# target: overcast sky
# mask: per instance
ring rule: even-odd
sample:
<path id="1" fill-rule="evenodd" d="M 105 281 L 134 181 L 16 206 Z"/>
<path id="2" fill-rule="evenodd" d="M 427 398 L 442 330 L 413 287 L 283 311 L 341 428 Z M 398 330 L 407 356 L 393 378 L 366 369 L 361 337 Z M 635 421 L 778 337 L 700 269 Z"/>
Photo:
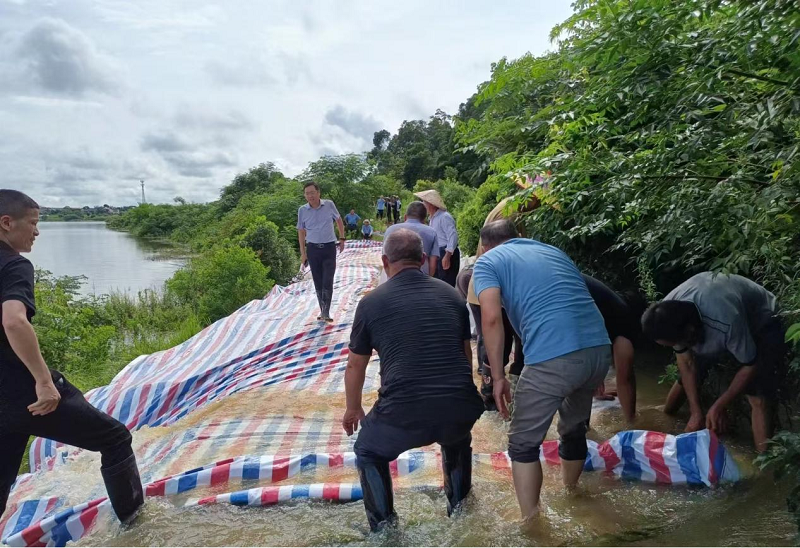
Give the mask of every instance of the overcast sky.
<path id="1" fill-rule="evenodd" d="M 472 1 L 249 1 L 205 2 L 201 0 L 0 0 L 0 186 L 23 190 L 45 206 L 132 205 L 140 198 L 138 179 L 145 179 L 148 202 L 170 202 L 176 195 L 198 203 L 213 200 L 234 175 L 264 161 L 271 161 L 291 177 L 322 155 L 369 150 L 373 132 L 385 128 L 394 133 L 404 119 L 427 119 L 438 107 L 452 114 L 490 75 L 490 64 L 502 57 L 516 58 L 528 51 L 538 54 L 550 48 L 549 29 L 570 15 L 570 0 Z"/>

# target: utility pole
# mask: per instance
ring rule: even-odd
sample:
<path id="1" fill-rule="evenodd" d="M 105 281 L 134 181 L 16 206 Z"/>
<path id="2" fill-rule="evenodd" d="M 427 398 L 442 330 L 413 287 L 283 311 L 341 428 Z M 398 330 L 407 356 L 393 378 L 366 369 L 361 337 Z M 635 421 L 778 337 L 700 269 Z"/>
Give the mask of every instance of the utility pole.
<path id="1" fill-rule="evenodd" d="M 142 196 L 141 201 L 142 204 L 146 203 L 145 202 L 145 185 L 144 180 L 140 180 Z"/>

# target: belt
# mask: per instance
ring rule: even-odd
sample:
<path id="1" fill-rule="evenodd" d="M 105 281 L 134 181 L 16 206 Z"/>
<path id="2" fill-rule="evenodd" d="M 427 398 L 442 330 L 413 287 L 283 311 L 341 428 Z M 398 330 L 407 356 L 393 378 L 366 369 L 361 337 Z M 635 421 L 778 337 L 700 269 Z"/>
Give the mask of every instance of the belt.
<path id="1" fill-rule="evenodd" d="M 336 245 L 336 242 L 334 241 L 335 242 L 321 243 L 306 242 L 307 247 L 314 247 L 322 249 L 328 246 L 332 246 Z"/>

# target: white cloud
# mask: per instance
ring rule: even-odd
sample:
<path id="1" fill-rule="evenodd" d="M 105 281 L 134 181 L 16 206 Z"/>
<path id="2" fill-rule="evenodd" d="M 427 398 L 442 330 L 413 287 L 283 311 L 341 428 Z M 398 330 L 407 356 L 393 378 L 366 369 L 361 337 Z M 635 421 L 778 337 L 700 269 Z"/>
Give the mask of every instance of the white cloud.
<path id="1" fill-rule="evenodd" d="M 549 28 L 569 15 L 569 0 L 537 0 L 492 10 L 476 0 L 453 4 L 419 0 L 358 2 L 272 0 L 233 3 L 216 0 L 15 0 L 0 0 L 0 157 L 7 185 L 25 190 L 46 205 L 133 204 L 139 199 L 138 179 L 146 179 L 148 200 L 169 203 L 176 194 L 194 201 L 213 200 L 234 175 L 264 161 L 272 161 L 288 175 L 296 175 L 321 155 L 358 152 L 371 148 L 372 132 L 385 128 L 394 133 L 403 120 L 426 119 L 439 107 L 453 114 L 488 76 L 490 61 L 547 49 Z"/>

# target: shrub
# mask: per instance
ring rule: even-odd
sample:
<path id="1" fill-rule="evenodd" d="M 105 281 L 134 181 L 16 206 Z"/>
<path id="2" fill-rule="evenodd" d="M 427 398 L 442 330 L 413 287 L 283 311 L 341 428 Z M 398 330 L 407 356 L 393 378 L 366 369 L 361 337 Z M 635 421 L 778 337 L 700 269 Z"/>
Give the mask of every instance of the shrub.
<path id="1" fill-rule="evenodd" d="M 191 260 L 188 266 L 178 272 L 167 283 L 168 291 L 172 291 L 184 302 L 193 306 L 203 321 L 212 322 L 230 314 L 251 300 L 263 298 L 275 283 L 268 278 L 269 269 L 264 266 L 252 249 L 228 244 L 216 247 Z"/>

